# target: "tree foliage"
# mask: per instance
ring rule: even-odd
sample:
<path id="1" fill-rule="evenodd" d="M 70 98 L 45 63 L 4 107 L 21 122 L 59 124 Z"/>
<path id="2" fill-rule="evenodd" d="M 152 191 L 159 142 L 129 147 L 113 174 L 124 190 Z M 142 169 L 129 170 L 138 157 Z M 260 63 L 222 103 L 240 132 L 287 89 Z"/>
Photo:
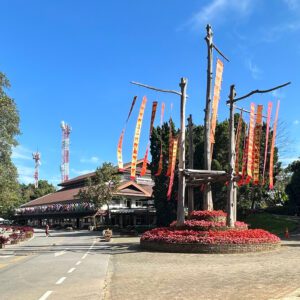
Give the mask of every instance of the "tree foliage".
<path id="1" fill-rule="evenodd" d="M 157 226 L 166 226 L 170 224 L 176 218 L 177 200 L 177 191 L 178 179 L 176 175 L 175 177 L 170 201 L 167 201 L 167 194 L 169 182 L 169 178 L 165 175 L 167 172 L 168 167 L 169 151 L 169 139 L 170 129 L 168 123 L 164 123 L 162 127 L 153 128 L 151 139 L 151 149 L 152 161 L 150 167 L 152 176 L 154 179 L 155 184 L 153 188 L 154 204 L 155 204 L 157 219 Z M 160 176 L 154 176 L 157 172 L 160 155 L 161 142 L 162 140 L 163 158 L 163 169 Z M 171 124 L 172 135 L 175 136 L 179 133 L 175 129 L 173 121 Z M 176 163 L 176 173 L 178 168 L 178 160 Z"/>
<path id="2" fill-rule="evenodd" d="M 80 190 L 77 196 L 80 199 L 84 201 L 89 201 L 94 204 L 96 208 L 100 209 L 103 205 L 107 205 L 108 213 L 109 217 L 109 205 L 112 199 L 115 197 L 114 194 L 117 190 L 120 183 L 121 178 L 118 172 L 117 168 L 110 163 L 105 162 L 101 166 L 96 169 L 95 175 L 87 179 L 86 186 Z"/>
<path id="3" fill-rule="evenodd" d="M 19 187 L 17 170 L 11 160 L 12 148 L 18 144 L 16 138 L 16 136 L 20 134 L 19 127 L 19 114 L 14 100 L 6 94 L 5 89 L 10 87 L 9 81 L 5 75 L 0 72 L 0 215 L 9 215 L 18 204 L 20 199 Z"/>
<path id="4" fill-rule="evenodd" d="M 34 184 L 27 184 L 29 185 L 24 184 L 20 184 L 21 194 L 22 203 L 25 203 L 43 196 L 56 191 L 56 188 L 46 180 L 39 180 L 37 189 Z"/>
<path id="5" fill-rule="evenodd" d="M 290 181 L 286 187 L 286 192 L 288 195 L 289 199 L 289 203 L 293 208 L 295 213 L 299 213 L 300 203 L 300 160 L 297 160 L 292 163 L 288 166 L 287 171 L 288 172 L 292 173 L 292 175 Z"/>

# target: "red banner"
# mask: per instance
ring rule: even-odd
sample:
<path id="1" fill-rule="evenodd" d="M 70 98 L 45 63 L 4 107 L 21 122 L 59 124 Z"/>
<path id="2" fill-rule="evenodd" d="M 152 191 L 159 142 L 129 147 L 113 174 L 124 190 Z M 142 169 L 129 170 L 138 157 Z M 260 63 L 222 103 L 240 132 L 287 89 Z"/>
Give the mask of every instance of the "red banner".
<path id="1" fill-rule="evenodd" d="M 250 120 L 249 127 L 248 140 L 247 159 L 247 180 L 245 181 L 249 182 L 252 177 L 252 173 L 253 157 L 253 147 L 254 137 L 254 133 L 255 109 L 255 104 L 253 103 L 251 103 L 250 114 Z"/>
<path id="2" fill-rule="evenodd" d="M 262 126 L 262 119 L 263 105 L 258 105 L 257 107 L 256 122 L 254 132 L 254 141 L 253 160 L 253 182 L 256 186 L 259 182 L 259 178 L 260 158 L 260 146 L 261 142 Z"/>
<path id="3" fill-rule="evenodd" d="M 137 97 L 138 96 L 134 96 L 130 110 L 127 118 L 126 123 L 127 123 L 129 119 L 135 104 Z"/>
<path id="4" fill-rule="evenodd" d="M 142 125 L 143 118 L 146 104 L 147 100 L 147 99 L 144 95 L 142 102 L 139 113 L 136 125 L 134 139 L 132 156 L 131 169 L 131 174 L 130 178 L 133 179 L 135 179 L 136 173 L 136 165 L 137 161 L 138 153 L 139 142 Z"/>
<path id="5" fill-rule="evenodd" d="M 171 174 L 171 165 L 173 149 L 173 143 L 172 145 L 173 141 L 172 128 L 172 120 L 170 117 L 169 124 L 169 152 L 168 167 L 167 171 L 166 176 L 170 176 Z"/>
<path id="6" fill-rule="evenodd" d="M 152 132 L 155 118 L 157 106 L 157 101 L 154 101 L 152 104 L 152 109 L 150 125 L 149 138 L 150 140 Z M 146 150 L 146 151 L 143 162 L 142 168 L 140 174 L 140 176 L 144 176 L 146 172 L 147 168 L 148 161 L 149 143 L 148 144 Z"/>
<path id="7" fill-rule="evenodd" d="M 123 140 L 125 129 L 123 129 L 119 138 L 118 146 L 117 151 L 118 167 L 119 171 L 123 171 L 124 170 L 123 167 L 122 152 L 122 148 Z"/>
<path id="8" fill-rule="evenodd" d="M 174 138 L 172 144 L 173 145 L 172 150 L 172 157 L 171 168 L 171 172 L 169 184 L 167 195 L 167 200 L 170 200 L 171 198 L 171 194 L 174 181 L 174 177 L 176 161 L 177 153 L 178 143 L 178 139 Z"/>
<path id="9" fill-rule="evenodd" d="M 242 127 L 243 121 L 243 116 L 242 118 L 243 113 L 243 109 L 240 114 L 238 124 L 236 133 L 235 146 L 236 159 L 235 160 L 235 174 L 238 175 L 239 175 L 239 158 L 240 140 Z"/>
<path id="10" fill-rule="evenodd" d="M 278 99 L 277 105 L 275 118 L 273 128 L 273 132 L 271 148 L 270 159 L 269 176 L 269 188 L 272 189 L 273 189 L 274 185 L 273 178 L 274 158 L 274 154 L 276 135 L 277 127 L 279 108 L 280 102 Z"/>
<path id="11" fill-rule="evenodd" d="M 162 131 L 163 121 L 165 105 L 163 101 L 162 103 L 161 108 L 161 117 L 160 121 L 161 131 L 160 141 L 161 145 L 160 150 L 160 156 L 158 168 L 157 173 L 156 172 L 155 176 L 159 176 L 161 174 L 163 167 L 163 156 L 162 139 Z"/>
<path id="12" fill-rule="evenodd" d="M 269 141 L 269 136 L 270 124 L 271 118 L 272 106 L 272 102 L 269 102 L 268 105 L 267 121 L 266 128 L 266 134 L 265 145 L 264 162 L 262 178 L 262 184 L 266 183 L 265 182 L 265 172 L 267 160 L 268 147 Z"/>
<path id="13" fill-rule="evenodd" d="M 218 59 L 217 58 L 216 72 L 214 88 L 214 94 L 212 103 L 212 107 L 211 126 L 210 139 L 211 145 L 215 143 L 214 135 L 215 137 L 215 131 L 217 118 L 218 106 L 219 104 L 221 87 L 223 70 L 223 62 Z"/>
<path id="14" fill-rule="evenodd" d="M 141 168 L 140 176 L 144 176 L 146 173 L 148 160 L 149 144 L 150 143 L 148 143 L 145 154 L 143 161 L 142 170 Z"/>

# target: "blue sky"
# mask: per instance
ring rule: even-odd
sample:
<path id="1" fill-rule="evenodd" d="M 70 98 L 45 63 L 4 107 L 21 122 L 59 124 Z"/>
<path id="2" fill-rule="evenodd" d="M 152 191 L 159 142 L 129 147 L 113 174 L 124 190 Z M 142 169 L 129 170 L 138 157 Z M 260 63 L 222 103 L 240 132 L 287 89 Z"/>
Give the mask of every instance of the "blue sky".
<path id="1" fill-rule="evenodd" d="M 174 104 L 172 115 L 178 126 L 179 122 L 179 99 L 174 95 L 161 94 L 134 86 L 128 83 L 133 80 L 168 89 L 177 89 L 181 77 L 188 77 L 188 93 L 187 114 L 192 113 L 195 124 L 203 124 L 206 76 L 206 63 L 205 24 L 212 23 L 215 43 L 230 59 L 230 63 L 225 63 L 219 111 L 219 121 L 229 116 L 226 104 L 230 84 L 236 84 L 238 96 L 258 88 L 264 89 L 292 80 L 292 85 L 275 93 L 253 97 L 238 105 L 249 108 L 251 101 L 266 105 L 268 101 L 281 100 L 280 119 L 284 124 L 279 131 L 289 136 L 289 143 L 284 143 L 281 153 L 281 159 L 286 164 L 300 155 L 300 110 L 298 102 L 300 81 L 300 0 L 277 0 L 271 1 L 241 0 L 186 1 L 174 0 L 128 1 L 30 0 L 2 0 L 1 5 L 1 29 L 0 70 L 8 76 L 12 86 L 8 93 L 15 99 L 20 113 L 22 134 L 18 139 L 20 144 L 14 151 L 13 156 L 22 182 L 33 182 L 33 161 L 30 154 L 38 148 L 42 156 L 40 177 L 56 184 L 60 181 L 61 139 L 60 121 L 64 121 L 71 125 L 70 178 L 95 169 L 103 161 L 116 162 L 116 152 L 117 142 L 134 95 L 138 95 L 138 101 L 128 125 L 125 136 L 123 156 L 125 162 L 131 159 L 132 142 L 138 110 L 143 95 L 147 96 L 148 100 L 142 132 L 139 156 L 143 157 L 147 142 L 151 104 L 154 99 L 166 103 L 165 119 L 170 117 L 170 105 Z M 154 124 L 159 124 L 159 117 Z"/>

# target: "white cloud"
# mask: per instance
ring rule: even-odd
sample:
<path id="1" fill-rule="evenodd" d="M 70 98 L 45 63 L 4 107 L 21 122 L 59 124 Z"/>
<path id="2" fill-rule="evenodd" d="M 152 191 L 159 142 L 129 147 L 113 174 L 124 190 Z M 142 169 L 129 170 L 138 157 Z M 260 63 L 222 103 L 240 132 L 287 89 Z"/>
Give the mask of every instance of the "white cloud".
<path id="1" fill-rule="evenodd" d="M 34 169 L 33 167 L 29 167 L 22 165 L 16 164 L 16 165 L 18 172 L 18 176 L 19 182 L 26 184 L 33 183 L 34 183 Z"/>
<path id="2" fill-rule="evenodd" d="M 252 78 L 258 80 L 256 79 L 261 79 L 261 77 L 263 72 L 262 71 L 257 65 L 253 63 L 251 59 L 247 59 L 246 61 L 246 65 L 251 74 Z"/>
<path id="3" fill-rule="evenodd" d="M 300 1 L 298 0 L 283 0 L 284 3 L 287 4 L 288 8 L 293 11 L 299 8 L 300 6 Z"/>
<path id="4" fill-rule="evenodd" d="M 252 11 L 253 3 L 255 1 L 247 0 L 212 0 L 208 4 L 204 6 L 188 21 L 186 25 L 190 25 L 194 28 L 198 28 L 208 23 L 222 22 L 225 20 L 232 21 L 233 16 L 240 18 L 244 17 Z"/>
<path id="5" fill-rule="evenodd" d="M 32 158 L 32 151 L 21 145 L 16 146 L 18 147 L 13 148 L 12 157 L 13 159 L 20 160 L 31 160 Z"/>
<path id="6" fill-rule="evenodd" d="M 94 170 L 85 169 L 87 170 L 81 170 L 71 169 L 72 173 L 74 173 L 74 174 L 79 176 L 82 175 L 96 171 Z"/>
<path id="7" fill-rule="evenodd" d="M 264 29 L 263 33 L 262 34 L 262 41 L 265 42 L 274 42 L 284 37 L 287 38 L 286 35 L 292 33 L 294 33 L 300 30 L 300 23 L 299 19 L 298 19 L 285 23 L 279 24 L 273 27 Z"/>
<path id="8" fill-rule="evenodd" d="M 298 125 L 300 123 L 299 120 L 294 120 L 293 123 L 294 125 Z"/>
<path id="9" fill-rule="evenodd" d="M 282 99 L 285 98 L 285 94 L 279 90 L 275 90 L 271 92 L 272 96 L 278 99 Z"/>
<path id="10" fill-rule="evenodd" d="M 92 163 L 96 164 L 99 163 L 100 159 L 96 156 L 93 156 L 89 158 L 81 158 L 80 161 L 82 163 Z"/>
<path id="11" fill-rule="evenodd" d="M 286 167 L 291 163 L 294 161 L 299 160 L 299 157 L 294 156 L 292 157 L 287 157 L 279 158 L 279 161 L 282 162 L 282 166 L 285 167 Z"/>

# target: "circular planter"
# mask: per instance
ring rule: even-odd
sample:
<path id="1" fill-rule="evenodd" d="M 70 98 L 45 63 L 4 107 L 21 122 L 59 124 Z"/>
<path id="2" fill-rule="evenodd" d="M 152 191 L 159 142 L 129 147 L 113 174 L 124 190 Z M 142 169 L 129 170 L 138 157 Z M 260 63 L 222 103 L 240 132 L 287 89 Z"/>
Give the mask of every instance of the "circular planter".
<path id="1" fill-rule="evenodd" d="M 276 250 L 280 248 L 281 244 L 279 243 L 241 244 L 211 244 L 189 243 L 170 243 L 149 241 L 145 240 L 140 241 L 141 248 L 146 250 L 153 251 L 163 252 L 184 253 L 198 253 L 217 254 L 215 253 L 224 254 L 245 253 L 254 252 L 259 252 Z"/>

